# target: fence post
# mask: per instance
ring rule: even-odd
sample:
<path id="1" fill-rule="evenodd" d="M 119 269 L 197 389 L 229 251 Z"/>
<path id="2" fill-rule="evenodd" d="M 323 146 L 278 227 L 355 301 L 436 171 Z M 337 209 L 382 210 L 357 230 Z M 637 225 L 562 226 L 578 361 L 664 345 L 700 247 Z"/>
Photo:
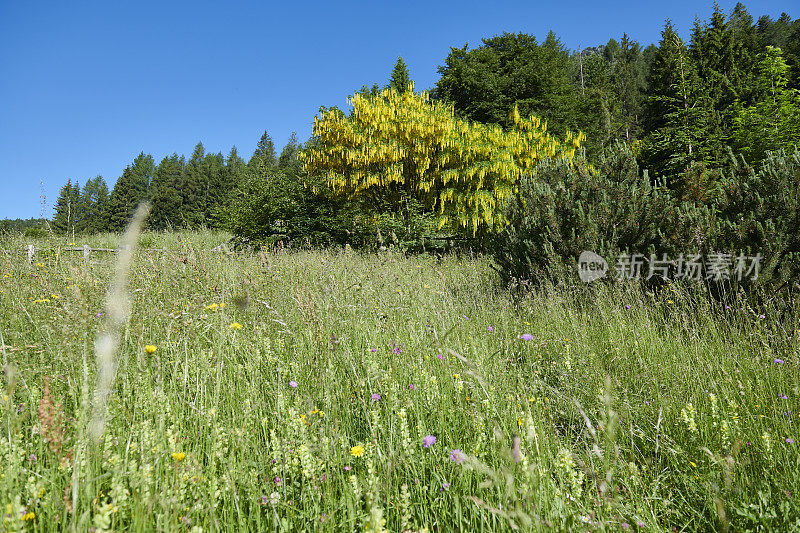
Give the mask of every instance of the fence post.
<path id="1" fill-rule="evenodd" d="M 32 263 L 35 255 L 35 250 L 34 245 L 30 244 L 27 245 L 27 249 L 28 259 L 29 263 Z"/>
<path id="2" fill-rule="evenodd" d="M 83 249 L 83 251 L 84 261 L 88 263 L 90 254 L 90 249 L 88 244 L 84 244 Z"/>

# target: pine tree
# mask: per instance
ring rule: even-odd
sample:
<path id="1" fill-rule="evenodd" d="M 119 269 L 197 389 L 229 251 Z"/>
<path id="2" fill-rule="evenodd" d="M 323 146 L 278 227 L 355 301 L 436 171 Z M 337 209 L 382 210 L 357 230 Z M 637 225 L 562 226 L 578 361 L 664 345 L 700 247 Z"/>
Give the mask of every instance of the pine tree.
<path id="1" fill-rule="evenodd" d="M 645 142 L 643 157 L 649 169 L 658 174 L 676 175 L 682 172 L 694 161 L 705 161 L 713 157 L 709 153 L 706 134 L 708 127 L 708 105 L 696 69 L 685 44 L 668 21 L 662 33 L 662 38 L 651 69 L 648 83 L 650 90 L 647 102 L 647 123 L 650 133 Z"/>
<path id="2" fill-rule="evenodd" d="M 152 156 L 142 153 L 137 156 L 132 164 L 125 168 L 122 175 L 117 181 L 111 193 L 108 206 L 108 219 L 109 231 L 122 231 L 127 225 L 139 203 L 147 199 L 151 188 L 151 182 L 155 169 Z"/>
<path id="3" fill-rule="evenodd" d="M 292 132 L 288 141 L 282 150 L 278 162 L 278 167 L 285 175 L 295 176 L 299 175 L 301 171 L 301 163 L 297 157 L 302 147 L 298 142 L 296 132 Z"/>
<path id="4" fill-rule="evenodd" d="M 271 137 L 266 130 L 258 142 L 256 150 L 248 163 L 249 169 L 257 175 L 265 175 L 276 166 L 277 161 L 275 148 Z"/>
<path id="5" fill-rule="evenodd" d="M 768 45 L 766 51 L 761 57 L 758 68 L 756 103 L 749 106 L 737 105 L 734 120 L 734 129 L 735 145 L 738 151 L 743 154 L 748 162 L 757 162 L 762 160 L 767 152 L 794 146 L 800 144 L 800 94 L 788 87 L 788 65 L 784 60 L 780 49 Z"/>
<path id="6" fill-rule="evenodd" d="M 55 205 L 55 211 L 52 223 L 53 230 L 59 233 L 71 233 L 75 228 L 78 205 L 80 202 L 80 189 L 76 182 L 74 185 L 70 179 L 61 189 Z"/>
<path id="7" fill-rule="evenodd" d="M 151 213 L 148 218 L 149 227 L 160 230 L 179 228 L 183 227 L 181 218 L 182 197 L 180 192 L 184 167 L 184 161 L 182 157 L 175 153 L 171 156 L 163 158 L 156 170 L 151 189 L 152 205 Z"/>
<path id="8" fill-rule="evenodd" d="M 180 218 L 183 226 L 189 228 L 193 228 L 202 224 L 205 213 L 205 194 L 208 178 L 204 168 L 203 162 L 205 155 L 204 147 L 200 141 L 193 150 L 192 158 L 187 162 L 183 175 L 180 192 L 181 198 Z"/>
<path id="9" fill-rule="evenodd" d="M 102 176 L 98 176 L 86 182 L 81 194 L 81 202 L 83 206 L 83 217 L 80 226 L 82 232 L 92 234 L 106 230 L 106 222 L 104 218 L 107 210 L 108 194 L 108 188 Z"/>
<path id="10" fill-rule="evenodd" d="M 409 86 L 412 82 L 409 71 L 403 58 L 400 56 L 397 60 L 391 74 L 387 88 L 390 88 L 402 94 L 408 90 Z"/>

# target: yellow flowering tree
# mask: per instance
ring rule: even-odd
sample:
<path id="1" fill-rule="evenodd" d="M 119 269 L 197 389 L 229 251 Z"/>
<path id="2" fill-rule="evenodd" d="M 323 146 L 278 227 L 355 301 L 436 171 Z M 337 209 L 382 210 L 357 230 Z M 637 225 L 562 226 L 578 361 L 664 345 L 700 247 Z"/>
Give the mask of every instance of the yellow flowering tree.
<path id="1" fill-rule="evenodd" d="M 468 230 L 474 235 L 481 231 L 496 231 L 506 223 L 503 213 L 506 200 L 517 191 L 517 182 L 524 173 L 533 171 L 541 159 L 547 156 L 563 156 L 571 161 L 584 138 L 583 134 L 568 133 L 563 141 L 548 134 L 546 123 L 533 116 L 522 118 L 516 107 L 511 112 L 513 127 L 505 132 L 498 126 L 471 122 L 456 118 L 452 105 L 430 100 L 428 92 L 415 93 L 411 84 L 408 91 L 401 93 L 389 88 L 376 95 L 358 93 L 347 99 L 353 110 L 348 117 L 341 110 L 321 108 L 314 120 L 313 134 L 316 141 L 298 155 L 309 174 L 324 176 L 334 191 L 356 197 L 388 197 L 397 201 L 404 197 L 412 196 L 437 215 L 439 228 L 447 227 L 454 230 Z"/>

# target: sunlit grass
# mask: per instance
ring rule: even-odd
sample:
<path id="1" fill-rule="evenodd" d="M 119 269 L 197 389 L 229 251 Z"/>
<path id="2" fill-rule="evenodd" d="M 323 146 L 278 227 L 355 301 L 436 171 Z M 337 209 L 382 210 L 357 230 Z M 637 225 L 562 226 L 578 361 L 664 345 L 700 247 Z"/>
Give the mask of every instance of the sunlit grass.
<path id="1" fill-rule="evenodd" d="M 493 272 L 485 259 L 312 251 L 234 255 L 208 251 L 228 238 L 222 233 L 143 234 L 129 277 L 131 319 L 122 328 L 104 434 L 98 446 L 88 437 L 96 379 L 94 341 L 106 325 L 105 301 L 116 254 L 67 252 L 72 238 L 39 240 L 36 260 L 29 266 L 21 239 L 0 242 L 0 322 L 6 378 L 0 400 L 0 498 L 7 530 L 294 530 L 452 531 L 564 529 L 637 530 L 793 529 L 799 527 L 800 455 L 797 448 L 798 338 L 789 325 L 741 306 L 727 309 L 677 287 L 651 294 L 629 286 L 584 290 L 544 290 L 516 303 L 495 285 Z M 107 235 L 79 240 L 96 248 L 116 248 L 119 236 Z"/>

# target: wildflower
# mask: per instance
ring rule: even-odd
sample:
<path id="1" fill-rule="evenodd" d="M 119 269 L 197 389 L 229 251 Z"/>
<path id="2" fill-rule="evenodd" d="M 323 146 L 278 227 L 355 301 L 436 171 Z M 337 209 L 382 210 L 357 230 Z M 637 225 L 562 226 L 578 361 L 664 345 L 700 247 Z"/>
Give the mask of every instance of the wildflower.
<path id="1" fill-rule="evenodd" d="M 344 470 L 347 471 L 349 471 L 353 468 L 350 466 L 344 466 Z"/>
<path id="2" fill-rule="evenodd" d="M 625 304 L 625 306 L 624 306 L 626 310 L 629 310 L 631 308 L 630 304 Z"/>
<path id="3" fill-rule="evenodd" d="M 144 348 L 145 352 L 149 354 L 153 354 L 157 349 L 158 348 L 154 345 L 146 345 Z"/>
<path id="4" fill-rule="evenodd" d="M 96 318 L 101 318 L 103 315 L 102 311 L 95 314 Z"/>
<path id="5" fill-rule="evenodd" d="M 372 348 L 368 351 L 372 352 L 376 352 L 377 350 L 377 348 Z"/>
<path id="6" fill-rule="evenodd" d="M 488 326 L 488 330 L 489 332 L 493 332 L 494 330 L 493 326 Z"/>
<path id="7" fill-rule="evenodd" d="M 436 437 L 431 435 L 428 435 L 423 438 L 423 445 L 425 448 L 429 448 L 438 441 Z"/>
<path id="8" fill-rule="evenodd" d="M 351 456 L 357 457 L 361 457 L 364 453 L 365 450 L 363 446 L 359 445 L 351 447 L 350 452 Z"/>
<path id="9" fill-rule="evenodd" d="M 788 399 L 788 396 L 784 394 L 781 394 L 777 397 L 780 399 L 784 399 L 784 400 Z"/>
<path id="10" fill-rule="evenodd" d="M 790 438 L 786 438 L 785 441 L 789 444 L 793 444 L 795 443 L 794 439 Z"/>
<path id="11" fill-rule="evenodd" d="M 409 389 L 414 390 L 418 389 L 417 388 L 414 384 L 410 384 L 409 387 Z"/>
<path id="12" fill-rule="evenodd" d="M 237 330 L 242 328 L 243 327 L 240 323 L 236 322 L 232 323 L 229 327 L 231 329 Z"/>
<path id="13" fill-rule="evenodd" d="M 393 349 L 393 353 L 396 355 L 398 355 L 402 353 L 402 348 L 399 346 L 395 346 Z"/>
<path id="14" fill-rule="evenodd" d="M 187 455 L 183 452 L 175 452 L 171 454 L 171 455 L 174 460 L 178 462 L 182 461 L 186 456 Z"/>
<path id="15" fill-rule="evenodd" d="M 295 388 L 299 385 L 298 384 L 297 382 L 292 380 L 292 381 L 289 382 L 289 386 L 293 388 Z"/>
<path id="16" fill-rule="evenodd" d="M 444 360 L 445 358 L 445 356 L 441 353 L 437 355 L 437 358 L 441 360 Z"/>
<path id="17" fill-rule="evenodd" d="M 214 303 L 212 303 L 206 307 L 207 310 L 211 310 L 212 311 L 218 308 L 218 304 Z"/>
<path id="18" fill-rule="evenodd" d="M 373 393 L 371 397 L 373 401 L 379 401 L 381 397 L 378 393 Z"/>
<path id="19" fill-rule="evenodd" d="M 280 500 L 280 494 L 277 492 L 272 492 L 270 496 L 270 503 L 272 503 L 272 505 L 276 505 Z"/>
<path id="20" fill-rule="evenodd" d="M 22 521 L 26 521 L 31 520 L 35 518 L 35 513 L 33 512 L 29 512 L 24 515 L 23 515 L 21 519 Z"/>
<path id="21" fill-rule="evenodd" d="M 530 334 L 528 333 L 524 333 L 526 334 L 522 334 L 520 338 L 523 340 L 528 341 L 533 340 L 534 337 Z"/>
<path id="22" fill-rule="evenodd" d="M 461 464 L 466 458 L 465 454 L 459 449 L 452 449 L 451 452 L 449 459 L 454 462 L 457 464 Z"/>
<path id="23" fill-rule="evenodd" d="M 261 495 L 260 497 L 260 501 L 261 505 L 267 505 L 267 504 L 269 501 L 268 497 L 265 495 Z"/>
<path id="24" fill-rule="evenodd" d="M 773 360 L 775 361 L 774 362 L 778 364 L 784 364 L 785 362 L 784 360 L 777 358 Z"/>
<path id="25" fill-rule="evenodd" d="M 440 490 L 440 492 L 444 491 L 450 488 L 451 484 L 449 483 L 444 483 L 439 490 Z"/>

